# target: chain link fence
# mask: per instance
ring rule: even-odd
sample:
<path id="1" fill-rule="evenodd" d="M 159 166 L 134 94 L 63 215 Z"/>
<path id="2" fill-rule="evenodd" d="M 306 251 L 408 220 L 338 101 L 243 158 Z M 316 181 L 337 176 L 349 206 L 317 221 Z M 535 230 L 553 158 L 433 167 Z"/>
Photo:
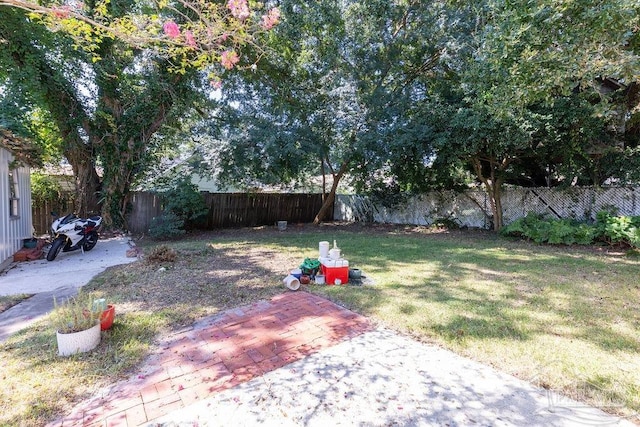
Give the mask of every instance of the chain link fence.
<path id="1" fill-rule="evenodd" d="M 457 193 L 452 191 L 434 192 L 414 197 L 402 204 L 390 208 L 375 204 L 366 197 L 354 195 L 339 195 L 336 200 L 334 220 L 422 225 L 430 225 L 443 221 L 452 221 L 461 226 L 490 229 L 493 225 L 489 198 L 484 191 L 475 189 L 462 193 Z M 552 218 L 571 218 L 582 221 L 594 221 L 597 213 L 602 210 L 609 210 L 621 215 L 640 215 L 640 188 L 618 187 L 597 188 L 587 187 L 573 187 L 565 189 L 553 188 L 534 188 L 506 187 L 502 193 L 503 221 L 505 225 L 532 212 Z"/>

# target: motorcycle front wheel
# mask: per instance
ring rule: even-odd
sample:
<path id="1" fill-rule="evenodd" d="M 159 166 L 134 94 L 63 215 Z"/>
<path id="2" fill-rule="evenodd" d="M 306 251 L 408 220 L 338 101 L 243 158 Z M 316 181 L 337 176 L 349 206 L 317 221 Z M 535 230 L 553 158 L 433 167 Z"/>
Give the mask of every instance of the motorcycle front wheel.
<path id="1" fill-rule="evenodd" d="M 57 256 L 65 244 L 66 240 L 66 238 L 62 237 L 57 237 L 53 242 L 47 254 L 47 255 L 46 259 L 49 261 L 53 261 Z"/>
<path id="2" fill-rule="evenodd" d="M 98 239 L 98 234 L 94 232 L 93 232 L 86 236 L 85 241 L 83 245 L 83 250 L 85 251 L 89 251 L 94 248 L 97 243 Z"/>

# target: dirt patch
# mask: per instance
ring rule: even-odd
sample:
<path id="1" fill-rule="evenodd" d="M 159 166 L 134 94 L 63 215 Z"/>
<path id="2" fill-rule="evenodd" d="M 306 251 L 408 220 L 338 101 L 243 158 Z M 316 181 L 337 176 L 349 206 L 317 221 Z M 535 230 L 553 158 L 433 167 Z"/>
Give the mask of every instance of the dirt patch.
<path id="1" fill-rule="evenodd" d="M 240 244 L 217 246 L 211 242 L 211 237 L 201 233 L 196 239 L 190 239 L 188 247 L 174 248 L 176 252 L 175 262 L 155 262 L 143 259 L 139 262 L 123 266 L 112 267 L 90 284 L 90 289 L 102 292 L 138 310 L 158 311 L 168 309 L 180 314 L 178 320 L 178 326 L 189 324 L 198 318 L 229 308 L 269 298 L 283 291 L 282 280 L 289 268 L 297 266 L 299 259 L 277 251 L 254 247 L 249 244 Z"/>

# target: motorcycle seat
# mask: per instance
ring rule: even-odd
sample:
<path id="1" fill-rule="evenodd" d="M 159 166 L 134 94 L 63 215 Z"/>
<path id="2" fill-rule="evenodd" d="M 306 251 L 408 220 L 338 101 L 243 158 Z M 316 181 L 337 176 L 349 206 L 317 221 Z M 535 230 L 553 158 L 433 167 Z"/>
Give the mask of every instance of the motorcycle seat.
<path id="1" fill-rule="evenodd" d="M 87 219 L 90 219 L 88 220 L 97 221 L 101 219 L 101 217 L 99 216 L 93 216 Z"/>

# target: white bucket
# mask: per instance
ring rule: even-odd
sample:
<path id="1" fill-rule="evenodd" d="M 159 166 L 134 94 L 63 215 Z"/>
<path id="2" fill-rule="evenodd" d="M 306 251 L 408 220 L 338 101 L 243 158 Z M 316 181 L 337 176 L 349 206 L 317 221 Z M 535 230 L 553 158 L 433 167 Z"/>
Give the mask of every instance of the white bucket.
<path id="1" fill-rule="evenodd" d="M 336 260 L 340 259 L 340 255 L 341 251 L 339 248 L 333 248 L 329 250 L 329 256 L 332 260 Z"/>
<path id="2" fill-rule="evenodd" d="M 325 276 L 323 275 L 316 275 L 315 280 L 315 284 L 316 284 L 320 285 L 325 284 Z"/>
<path id="3" fill-rule="evenodd" d="M 328 241 L 322 241 L 320 242 L 319 243 L 319 257 L 321 258 L 325 258 L 329 256 L 329 251 L 330 245 Z"/>
<path id="4" fill-rule="evenodd" d="M 283 281 L 286 287 L 291 290 L 295 291 L 299 289 L 300 285 L 300 281 L 294 276 L 293 275 L 289 275 L 285 277 Z"/>

